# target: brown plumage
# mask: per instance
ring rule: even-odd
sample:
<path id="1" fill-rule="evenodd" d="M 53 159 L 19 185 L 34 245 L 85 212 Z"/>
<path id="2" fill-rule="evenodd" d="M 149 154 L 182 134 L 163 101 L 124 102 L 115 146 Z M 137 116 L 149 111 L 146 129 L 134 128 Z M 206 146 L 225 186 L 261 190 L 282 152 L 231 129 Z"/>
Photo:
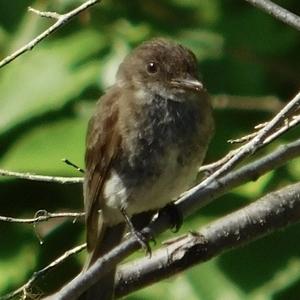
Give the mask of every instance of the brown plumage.
<path id="1" fill-rule="evenodd" d="M 190 186 L 203 159 L 213 131 L 213 123 L 208 96 L 197 76 L 195 56 L 187 49 L 182 46 L 163 39 L 155 39 L 141 45 L 125 58 L 118 71 L 116 82 L 98 102 L 94 116 L 90 120 L 88 128 L 86 154 L 86 171 L 84 187 L 84 198 L 86 215 L 88 258 L 86 268 L 90 267 L 96 259 L 117 245 L 122 238 L 125 227 L 122 215 L 119 210 L 124 209 L 129 216 L 143 212 L 162 208 Z M 112 299 L 113 293 L 114 269 L 84 295 L 85 299 Z"/>

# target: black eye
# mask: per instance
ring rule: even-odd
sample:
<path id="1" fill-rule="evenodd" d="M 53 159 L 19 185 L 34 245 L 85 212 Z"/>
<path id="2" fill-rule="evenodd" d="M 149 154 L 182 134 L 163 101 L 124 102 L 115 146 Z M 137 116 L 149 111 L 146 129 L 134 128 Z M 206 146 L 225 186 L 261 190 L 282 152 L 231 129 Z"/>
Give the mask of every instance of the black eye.
<path id="1" fill-rule="evenodd" d="M 147 64 L 147 72 L 151 74 L 157 73 L 158 69 L 158 67 L 157 63 L 153 62 L 151 62 Z"/>

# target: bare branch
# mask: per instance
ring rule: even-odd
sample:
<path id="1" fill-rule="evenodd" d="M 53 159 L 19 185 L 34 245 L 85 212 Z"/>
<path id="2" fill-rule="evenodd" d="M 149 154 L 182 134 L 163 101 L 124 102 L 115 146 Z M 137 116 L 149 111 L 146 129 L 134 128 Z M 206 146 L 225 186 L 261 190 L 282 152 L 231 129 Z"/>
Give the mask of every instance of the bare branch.
<path id="1" fill-rule="evenodd" d="M 35 181 L 47 182 L 65 184 L 75 184 L 84 182 L 82 177 L 68 177 L 48 176 L 32 174 L 27 172 L 26 173 L 10 171 L 2 169 L 0 169 L 0 176 L 14 177 L 17 178 Z"/>
<path id="2" fill-rule="evenodd" d="M 167 247 L 164 247 L 156 251 L 151 259 L 145 257 L 121 267 L 117 274 L 116 287 L 116 297 L 123 297 L 130 293 L 183 271 L 195 265 L 215 257 L 223 252 L 243 245 L 270 233 L 300 221 L 300 183 L 298 183 L 284 188 L 278 191 L 269 194 L 257 201 L 224 217 L 219 219 L 203 228 L 198 232 L 194 232 L 177 238 L 170 242 Z"/>
<path id="3" fill-rule="evenodd" d="M 79 172 L 84 174 L 85 173 L 84 169 L 83 169 L 74 163 L 69 160 L 70 159 L 64 158 L 63 157 L 62 162 L 63 162 L 69 166 L 73 167 L 74 168 Z"/>
<path id="4" fill-rule="evenodd" d="M 84 213 L 51 213 L 45 210 L 40 210 L 36 213 L 34 218 L 17 218 L 4 216 L 0 216 L 0 221 L 6 222 L 17 223 L 27 223 L 32 224 L 36 223 L 45 222 L 49 220 L 49 219 L 58 218 L 73 218 L 75 219 L 83 217 L 86 214 Z"/>
<path id="5" fill-rule="evenodd" d="M 247 142 L 252 139 L 256 136 L 258 132 L 255 132 L 251 133 L 247 135 L 237 139 L 231 139 L 227 141 L 227 142 L 231 144 L 238 143 L 242 143 Z"/>
<path id="6" fill-rule="evenodd" d="M 280 147 L 272 153 L 235 171 L 230 173 L 210 182 L 201 190 L 182 197 L 177 204 L 177 208 L 185 217 L 194 210 L 188 210 L 185 206 L 186 201 L 198 199 L 198 209 L 230 190 L 238 186 L 251 180 L 255 180 L 265 173 L 282 165 L 289 160 L 300 155 L 300 139 L 292 143 Z M 140 244 L 134 237 L 130 237 L 118 246 L 95 262 L 93 266 L 84 273 L 80 274 L 57 293 L 47 298 L 47 300 L 69 300 L 76 299 L 86 290 L 100 279 L 104 275 L 112 269 L 113 267 L 135 251 L 140 248 Z M 161 214 L 158 218 L 142 231 L 145 236 L 154 237 L 172 226 L 169 216 Z M 185 202 L 180 201 L 184 198 Z"/>
<path id="7" fill-rule="evenodd" d="M 30 11 L 32 11 L 40 16 L 52 18 L 58 20 L 54 24 L 35 38 L 25 45 L 10 55 L 3 59 L 0 63 L 0 68 L 1 68 L 9 63 L 24 53 L 28 51 L 33 49 L 36 45 L 47 37 L 68 22 L 73 18 L 83 11 L 102 0 L 88 0 L 80 6 L 69 12 L 61 15 L 53 12 L 42 12 L 29 8 Z"/>
<path id="8" fill-rule="evenodd" d="M 225 156 L 218 160 L 212 163 L 201 166 L 198 170 L 199 173 L 205 172 L 207 175 L 206 177 L 212 174 L 223 165 L 227 162 L 239 152 L 241 147 L 238 148 L 230 151 L 225 155 Z"/>
<path id="9" fill-rule="evenodd" d="M 62 15 L 55 12 L 43 12 L 38 10 L 31 7 L 28 7 L 28 11 L 32 12 L 38 15 L 39 16 L 47 18 L 55 19 L 57 20 L 62 17 Z"/>
<path id="10" fill-rule="evenodd" d="M 300 31 L 300 17 L 295 14 L 276 4 L 271 1 L 267 0 L 245 0 L 248 2 L 264 11 L 274 17 L 296 29 Z"/>
<path id="11" fill-rule="evenodd" d="M 21 296 L 23 300 L 24 299 L 28 299 L 26 297 L 33 286 L 37 279 L 43 276 L 44 276 L 51 270 L 59 265 L 71 256 L 80 252 L 84 249 L 86 248 L 86 244 L 82 244 L 82 245 L 77 246 L 67 251 L 61 256 L 44 268 L 34 273 L 32 277 L 22 286 L 16 290 L 11 293 L 8 294 L 1 297 L 0 296 L 0 300 L 8 300 L 13 298 L 17 296 Z"/>
<path id="12" fill-rule="evenodd" d="M 300 92 L 298 92 L 296 96 L 283 107 L 263 128 L 259 130 L 256 136 L 247 143 L 238 149 L 234 156 L 233 156 L 211 175 L 204 180 L 193 188 L 188 191 L 181 199 L 183 202 L 183 210 L 187 209 L 189 214 L 190 214 L 199 207 L 198 198 L 197 192 L 200 193 L 203 188 L 211 183 L 215 180 L 222 175 L 227 173 L 231 170 L 240 162 L 245 158 L 253 154 L 260 148 L 264 145 L 270 135 L 274 133 L 279 126 L 289 117 L 291 117 L 293 113 L 297 112 L 300 106 Z M 272 141 L 269 139 L 268 143 Z"/>
<path id="13" fill-rule="evenodd" d="M 272 134 L 265 139 L 264 144 L 265 145 L 269 144 L 271 142 L 278 137 L 292 128 L 296 126 L 300 123 L 300 116 L 294 116 L 291 121 L 287 120 L 284 125 L 277 130 Z"/>
<path id="14" fill-rule="evenodd" d="M 283 126 L 280 127 L 276 129 L 274 133 L 270 132 L 270 135 L 264 140 L 262 144 L 258 146 L 258 150 L 259 149 L 269 144 L 274 140 L 291 129 L 296 126 L 300 123 L 300 117 L 298 114 L 297 116 L 293 116 L 291 121 L 287 120 L 286 121 Z M 242 146 L 238 148 L 230 151 L 229 153 L 219 160 L 215 162 L 205 165 L 201 166 L 199 169 L 199 173 L 202 172 L 209 174 L 207 175 L 211 174 L 227 162 L 239 152 L 244 146 Z M 257 132 L 251 133 L 243 137 L 238 139 L 230 140 L 227 142 L 234 143 L 239 143 L 249 141 L 252 137 L 252 139 L 258 135 L 260 131 L 255 131 Z M 263 123 L 265 124 L 260 124 L 255 126 L 255 129 L 261 129 L 265 127 L 268 123 Z"/>

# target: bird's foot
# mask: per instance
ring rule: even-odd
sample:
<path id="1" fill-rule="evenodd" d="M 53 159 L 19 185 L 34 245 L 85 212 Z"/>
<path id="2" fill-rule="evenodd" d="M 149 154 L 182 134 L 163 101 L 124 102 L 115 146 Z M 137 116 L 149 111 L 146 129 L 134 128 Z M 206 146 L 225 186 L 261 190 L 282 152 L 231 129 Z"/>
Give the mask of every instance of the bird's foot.
<path id="1" fill-rule="evenodd" d="M 152 251 L 151 248 L 149 244 L 149 240 L 154 240 L 150 233 L 144 233 L 135 229 L 134 226 L 129 217 L 124 209 L 121 209 L 121 212 L 130 231 L 132 235 L 134 235 L 137 240 L 141 246 L 145 251 L 147 256 L 149 256 L 150 259 L 152 255 Z"/>
<path id="2" fill-rule="evenodd" d="M 163 208 L 159 211 L 159 215 L 167 214 L 170 219 L 170 221 L 172 225 L 172 231 L 176 233 L 177 232 L 178 232 L 181 227 L 183 223 L 183 217 L 182 213 L 178 210 L 177 206 L 172 202 L 168 204 Z"/>
<path id="3" fill-rule="evenodd" d="M 152 255 L 152 250 L 149 244 L 149 239 L 148 235 L 142 233 L 142 232 L 135 230 L 133 230 L 132 233 L 136 238 L 139 243 L 144 251 L 145 251 L 146 255 L 149 256 L 150 259 Z"/>

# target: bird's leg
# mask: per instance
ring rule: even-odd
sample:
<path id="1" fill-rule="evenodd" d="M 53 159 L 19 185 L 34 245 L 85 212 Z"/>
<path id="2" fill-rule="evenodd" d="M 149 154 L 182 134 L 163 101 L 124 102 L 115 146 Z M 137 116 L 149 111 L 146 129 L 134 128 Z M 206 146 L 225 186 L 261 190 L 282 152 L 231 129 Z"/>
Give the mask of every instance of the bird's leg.
<path id="1" fill-rule="evenodd" d="M 173 202 L 172 202 L 168 204 L 163 208 L 159 211 L 159 215 L 167 214 L 170 219 L 170 222 L 172 225 L 173 232 L 178 232 L 181 227 L 183 223 L 183 218 L 182 213 L 181 213 Z"/>
<path id="2" fill-rule="evenodd" d="M 150 210 L 152 211 L 148 211 L 144 212 L 134 215 L 131 217 L 131 221 L 136 231 L 141 231 L 150 224 L 154 216 L 156 215 L 157 211 L 158 210 Z M 147 232 L 148 239 L 151 243 L 152 241 L 154 245 L 156 245 L 156 241 L 152 233 L 150 231 L 148 234 Z"/>
<path id="3" fill-rule="evenodd" d="M 135 229 L 134 226 L 126 212 L 125 209 L 121 209 L 120 211 L 123 216 L 126 223 L 131 233 L 135 236 L 137 240 L 145 251 L 147 256 L 151 257 L 152 253 L 150 245 L 149 245 L 147 236 L 143 235 L 143 233 Z"/>

